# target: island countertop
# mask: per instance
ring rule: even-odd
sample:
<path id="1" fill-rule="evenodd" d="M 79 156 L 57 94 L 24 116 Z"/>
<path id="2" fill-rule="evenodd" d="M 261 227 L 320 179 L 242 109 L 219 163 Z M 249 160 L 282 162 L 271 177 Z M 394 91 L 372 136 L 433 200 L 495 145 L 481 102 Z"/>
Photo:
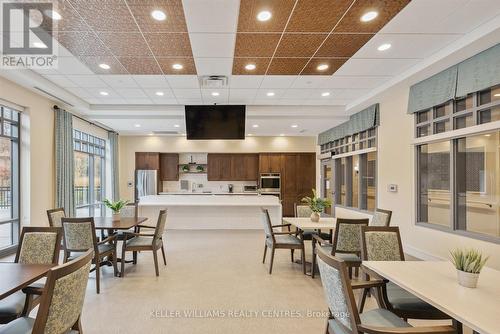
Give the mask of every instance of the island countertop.
<path id="1" fill-rule="evenodd" d="M 176 207 L 179 206 L 221 206 L 268 207 L 281 206 L 281 204 L 278 197 L 267 195 L 254 196 L 242 195 L 233 195 L 229 196 L 225 195 L 209 194 L 205 195 L 197 194 L 190 195 L 186 194 L 180 195 L 153 195 L 141 197 L 138 206 L 163 206 L 167 207 L 172 206 Z"/>

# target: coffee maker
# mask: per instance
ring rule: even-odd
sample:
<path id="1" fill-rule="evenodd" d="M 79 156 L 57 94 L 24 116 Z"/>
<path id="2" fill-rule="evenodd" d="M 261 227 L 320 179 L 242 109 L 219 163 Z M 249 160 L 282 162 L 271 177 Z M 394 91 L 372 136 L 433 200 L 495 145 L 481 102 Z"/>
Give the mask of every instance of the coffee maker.
<path id="1" fill-rule="evenodd" d="M 228 184 L 228 189 L 229 193 L 233 193 L 234 185 L 232 184 Z"/>

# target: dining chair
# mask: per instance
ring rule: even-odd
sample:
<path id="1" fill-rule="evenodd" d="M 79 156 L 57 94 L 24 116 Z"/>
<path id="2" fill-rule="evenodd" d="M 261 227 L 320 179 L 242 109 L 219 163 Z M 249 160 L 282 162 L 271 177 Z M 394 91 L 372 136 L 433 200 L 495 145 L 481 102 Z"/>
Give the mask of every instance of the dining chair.
<path id="1" fill-rule="evenodd" d="M 302 205 L 295 203 L 294 206 L 295 217 L 302 218 L 310 218 L 312 213 L 312 211 L 308 205 Z M 327 240 L 331 240 L 331 234 L 329 233 L 318 231 L 319 232 L 311 231 L 303 231 L 300 237 L 304 240 L 312 240 L 312 235 L 320 233 L 319 234 L 323 239 Z"/>
<path id="2" fill-rule="evenodd" d="M 330 314 L 327 323 L 325 333 L 346 334 L 359 334 L 364 333 L 375 334 L 390 333 L 394 334 L 413 333 L 421 333 L 446 334 L 456 333 L 456 329 L 452 326 L 436 326 L 416 327 L 414 328 L 408 323 L 392 312 L 384 308 L 377 308 L 361 313 L 357 309 L 354 297 L 353 289 L 370 287 L 378 290 L 384 284 L 381 281 L 367 282 L 353 286 L 348 275 L 348 267 L 346 262 L 328 253 L 323 249 L 318 249 L 318 266 L 320 271 L 322 284 Z"/>
<path id="3" fill-rule="evenodd" d="M 125 255 L 127 251 L 133 252 L 134 264 L 137 264 L 137 252 L 142 251 L 152 251 L 154 261 L 156 276 L 159 276 L 159 271 L 157 255 L 157 251 L 161 249 L 164 263 L 166 267 L 166 258 L 163 243 L 163 238 L 162 236 L 165 229 L 167 214 L 167 210 L 160 210 L 156 226 L 154 227 L 147 227 L 154 229 L 154 233 L 150 234 L 140 233 L 140 229 L 136 232 L 124 232 L 125 237 L 122 249 L 121 274 L 121 278 L 125 276 Z M 141 226 L 142 228 L 146 228 L 146 226 Z"/>
<path id="4" fill-rule="evenodd" d="M 363 261 L 405 261 L 405 259 L 400 234 L 399 227 L 363 226 L 361 230 L 362 257 Z M 378 303 L 392 312 L 405 319 L 429 319 L 434 320 L 447 319 L 451 319 L 451 317 L 398 286 L 390 281 L 386 281 L 382 288 L 381 300 Z M 370 290 L 365 288 L 360 299 L 359 308 L 362 312 L 366 298 Z"/>
<path id="5" fill-rule="evenodd" d="M 267 248 L 271 248 L 271 256 L 270 261 L 269 274 L 272 274 L 272 272 L 275 250 L 278 249 L 286 249 L 291 250 L 291 260 L 294 261 L 293 256 L 293 252 L 296 248 L 301 250 L 301 256 L 303 271 L 306 275 L 306 267 L 304 243 L 303 240 L 297 237 L 295 232 L 290 230 L 291 224 L 272 225 L 268 210 L 266 209 L 262 209 L 262 221 L 264 226 L 265 236 L 265 243 L 263 259 L 262 263 L 265 263 Z M 281 232 L 277 232 L 273 229 L 280 227 L 287 227 L 289 231 Z"/>
<path id="6" fill-rule="evenodd" d="M 23 227 L 19 240 L 19 245 L 17 249 L 14 262 L 22 264 L 57 264 L 62 234 L 61 228 L 51 227 Z M 44 285 L 43 283 L 36 283 L 23 292 L 19 291 L 1 300 L 0 301 L 0 324 L 4 324 L 17 318 L 28 314 L 40 301 L 39 297 Z"/>
<path id="7" fill-rule="evenodd" d="M 0 334 L 18 334 L 25 333 L 40 334 L 53 333 L 57 334 L 62 333 L 82 333 L 82 327 L 80 319 L 84 301 L 85 295 L 93 254 L 93 250 L 88 250 L 80 256 L 69 262 L 57 267 L 51 269 L 48 273 L 39 308 L 35 319 L 26 316 L 17 319 L 0 328 Z"/>
<path id="8" fill-rule="evenodd" d="M 96 292 L 100 294 L 100 268 L 102 264 L 107 262 L 111 257 L 114 270 L 114 275 L 118 276 L 117 263 L 116 241 L 114 235 L 109 236 L 103 240 L 98 242 L 95 232 L 94 217 L 86 217 L 82 218 L 62 218 L 64 253 L 64 262 L 70 261 L 90 249 L 94 251 L 93 262 L 95 266 L 91 271 L 96 271 Z"/>
<path id="9" fill-rule="evenodd" d="M 391 221 L 392 214 L 392 210 L 386 210 L 378 208 L 377 208 L 374 213 L 372 218 L 369 224 L 369 226 L 389 226 Z"/>
<path id="10" fill-rule="evenodd" d="M 313 257 L 311 273 L 311 277 L 315 278 L 316 250 L 316 243 L 318 243 L 319 247 L 329 252 L 344 261 L 347 265 L 349 269 L 349 277 L 352 278 L 352 269 L 355 268 L 355 275 L 358 276 L 359 267 L 361 266 L 361 226 L 368 226 L 369 219 L 353 219 L 337 218 L 333 244 L 317 235 L 313 235 L 312 248 Z"/>
<path id="11" fill-rule="evenodd" d="M 57 208 L 53 209 L 47 210 L 47 214 L 49 223 L 49 226 L 54 227 L 62 227 L 61 219 L 66 217 L 64 208 Z"/>

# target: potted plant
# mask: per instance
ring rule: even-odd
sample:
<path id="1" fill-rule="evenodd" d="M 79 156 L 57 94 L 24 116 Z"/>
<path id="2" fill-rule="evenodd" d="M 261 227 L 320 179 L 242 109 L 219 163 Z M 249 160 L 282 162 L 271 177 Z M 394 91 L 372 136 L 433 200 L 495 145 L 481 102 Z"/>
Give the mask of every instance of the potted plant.
<path id="1" fill-rule="evenodd" d="M 188 165 L 183 165 L 182 167 L 182 171 L 187 173 L 188 171 L 189 173 L 190 169 Z"/>
<path id="2" fill-rule="evenodd" d="M 309 206 L 309 207 L 312 211 L 311 217 L 311 221 L 315 222 L 319 222 L 320 218 L 320 213 L 324 211 L 324 209 L 330 207 L 332 204 L 330 199 L 326 198 L 322 198 L 318 197 L 315 189 L 312 189 L 312 197 L 304 197 L 301 201 Z"/>
<path id="3" fill-rule="evenodd" d="M 204 167 L 201 165 L 197 165 L 196 169 L 198 173 L 199 172 L 201 173 L 204 172 Z"/>
<path id="4" fill-rule="evenodd" d="M 123 207 L 129 202 L 125 200 L 121 200 L 114 202 L 113 202 L 107 199 L 105 199 L 104 202 L 105 206 L 111 209 L 112 211 L 112 217 L 114 221 L 119 220 L 120 218 L 120 212 Z"/>
<path id="5" fill-rule="evenodd" d="M 451 256 L 451 260 L 457 270 L 458 283 L 464 287 L 473 288 L 477 286 L 479 275 L 482 269 L 487 261 L 489 257 L 484 257 L 478 250 L 472 249 L 456 249 L 450 252 Z"/>

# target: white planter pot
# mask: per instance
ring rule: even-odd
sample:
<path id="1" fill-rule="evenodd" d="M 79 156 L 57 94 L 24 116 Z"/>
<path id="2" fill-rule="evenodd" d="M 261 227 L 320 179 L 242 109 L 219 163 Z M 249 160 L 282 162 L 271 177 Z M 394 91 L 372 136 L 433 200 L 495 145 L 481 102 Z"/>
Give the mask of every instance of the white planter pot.
<path id="1" fill-rule="evenodd" d="M 469 288 L 476 288 L 479 276 L 479 274 L 466 272 L 458 270 L 457 271 L 458 283 L 462 286 Z"/>
<path id="2" fill-rule="evenodd" d="M 315 222 L 319 222 L 320 218 L 320 214 L 315 212 L 313 212 L 310 217 L 311 221 Z"/>
<path id="3" fill-rule="evenodd" d="M 120 213 L 113 213 L 112 216 L 113 221 L 119 221 L 121 216 Z"/>

